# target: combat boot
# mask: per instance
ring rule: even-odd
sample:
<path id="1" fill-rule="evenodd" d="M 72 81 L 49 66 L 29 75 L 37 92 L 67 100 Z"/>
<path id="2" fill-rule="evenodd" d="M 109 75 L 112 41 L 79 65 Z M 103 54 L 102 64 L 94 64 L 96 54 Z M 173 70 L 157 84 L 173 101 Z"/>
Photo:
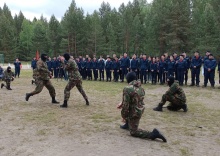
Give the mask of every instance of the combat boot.
<path id="1" fill-rule="evenodd" d="M 30 97 L 31 96 L 32 96 L 34 95 L 30 93 L 26 93 L 26 95 L 25 100 L 28 101 Z"/>
<path id="2" fill-rule="evenodd" d="M 31 84 L 32 82 L 32 86 L 34 84 L 34 80 L 32 80 Z"/>
<path id="3" fill-rule="evenodd" d="M 160 103 L 159 104 L 157 107 L 153 108 L 154 111 L 161 111 L 162 112 L 163 111 L 162 108 L 163 105 Z"/>
<path id="4" fill-rule="evenodd" d="M 64 100 L 64 103 L 61 105 L 59 106 L 62 108 L 67 108 L 68 104 L 67 105 L 67 100 Z"/>
<path id="5" fill-rule="evenodd" d="M 204 88 L 208 87 L 207 86 L 207 84 L 205 84 L 201 87 Z"/>
<path id="6" fill-rule="evenodd" d="M 120 128 L 123 129 L 129 130 L 129 128 L 128 121 L 125 121 L 127 122 L 123 125 L 120 125 Z"/>
<path id="7" fill-rule="evenodd" d="M 188 111 L 187 104 L 185 104 L 181 107 L 185 113 L 186 112 Z"/>
<path id="8" fill-rule="evenodd" d="M 9 87 L 11 86 L 9 84 L 6 88 L 9 90 L 13 90 Z"/>
<path id="9" fill-rule="evenodd" d="M 1 88 L 5 87 L 4 86 L 3 82 L 1 85 Z"/>
<path id="10" fill-rule="evenodd" d="M 89 105 L 89 102 L 87 98 L 86 101 L 86 105 Z"/>
<path id="11" fill-rule="evenodd" d="M 211 88 L 214 89 L 215 89 L 214 85 L 211 85 Z"/>
<path id="12" fill-rule="evenodd" d="M 167 142 L 166 138 L 158 131 L 160 130 L 154 129 L 153 130 L 150 134 L 150 139 L 153 140 L 157 139 L 158 138 L 163 140 L 163 142 Z"/>
<path id="13" fill-rule="evenodd" d="M 55 104 L 59 104 L 59 102 L 55 100 L 55 97 L 52 97 L 52 103 Z"/>

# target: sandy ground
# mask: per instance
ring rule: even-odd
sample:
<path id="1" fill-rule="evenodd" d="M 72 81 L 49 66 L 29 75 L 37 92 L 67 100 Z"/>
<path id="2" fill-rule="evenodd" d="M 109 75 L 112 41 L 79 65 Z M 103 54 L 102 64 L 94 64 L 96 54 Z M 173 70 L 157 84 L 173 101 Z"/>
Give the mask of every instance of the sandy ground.
<path id="1" fill-rule="evenodd" d="M 216 89 L 191 87 L 184 87 L 187 97 L 189 109 L 188 113 L 180 112 L 170 112 L 166 109 L 162 112 L 155 112 L 151 109 L 158 104 L 162 95 L 168 88 L 167 86 L 152 86 L 151 84 L 143 85 L 146 92 L 145 102 L 146 106 L 145 112 L 140 122 L 140 128 L 145 129 L 150 131 L 154 128 L 158 128 L 166 137 L 168 142 L 164 143 L 159 140 L 155 141 L 148 140 L 131 137 L 128 131 L 118 128 L 121 123 L 120 111 L 116 109 L 116 105 L 121 101 L 122 90 L 126 83 L 103 82 L 85 81 L 82 83 L 90 101 L 90 106 L 86 106 L 82 97 L 75 87 L 71 92 L 71 96 L 68 109 L 60 109 L 58 105 L 53 105 L 46 88 L 39 94 L 30 98 L 28 102 L 24 101 L 25 93 L 34 90 L 35 86 L 30 84 L 31 78 L 31 71 L 23 71 L 23 75 L 12 83 L 12 92 L 5 89 L 0 89 L 0 156 L 11 156 L 15 155 L 24 156 L 64 156 L 111 156 L 115 155 L 124 156 L 153 156 L 157 155 L 166 156 L 188 155 L 219 156 L 220 146 L 220 122 L 219 118 L 220 114 L 220 90 Z M 57 99 L 61 102 L 63 101 L 63 91 L 67 82 L 59 80 L 51 80 L 55 87 L 57 95 Z"/>

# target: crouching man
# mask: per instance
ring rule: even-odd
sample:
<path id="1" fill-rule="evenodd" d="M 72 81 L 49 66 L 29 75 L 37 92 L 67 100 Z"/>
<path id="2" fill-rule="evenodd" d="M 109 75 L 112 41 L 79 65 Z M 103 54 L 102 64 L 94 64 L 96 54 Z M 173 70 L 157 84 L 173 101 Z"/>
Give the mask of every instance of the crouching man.
<path id="1" fill-rule="evenodd" d="M 6 85 L 3 83 L 1 84 L 1 88 L 3 88 L 5 86 L 8 90 L 12 90 L 10 86 L 12 80 L 13 82 L 14 78 L 14 74 L 11 70 L 11 67 L 10 66 L 6 68 L 8 69 L 4 71 L 3 76 L 3 80 L 5 81 Z"/>
<path id="2" fill-rule="evenodd" d="M 167 82 L 170 88 L 169 89 L 162 97 L 161 101 L 157 107 L 152 110 L 157 111 L 162 111 L 163 105 L 167 102 L 165 101 L 169 101 L 170 103 L 167 107 L 168 110 L 173 111 L 177 111 L 181 109 L 183 109 L 184 112 L 187 112 L 188 110 L 186 102 L 186 97 L 184 92 L 182 88 L 179 86 L 178 81 L 175 81 L 174 83 L 174 77 L 172 76 L 170 76 L 167 78 Z"/>
<path id="3" fill-rule="evenodd" d="M 141 87 L 141 83 L 138 79 L 138 81 L 136 81 L 136 76 L 135 72 L 131 72 L 126 75 L 126 78 L 129 85 L 128 86 L 124 88 L 123 93 L 122 103 L 120 103 L 117 107 L 122 109 L 121 111 L 121 115 L 125 123 L 123 126 L 119 126 L 123 129 L 128 129 L 130 130 L 130 134 L 135 137 L 144 138 L 154 140 L 157 138 L 161 139 L 165 142 L 166 142 L 166 138 L 156 129 L 155 129 L 151 132 L 144 130 L 138 128 L 140 120 L 145 108 L 143 99 L 144 101 L 145 92 L 143 88 Z"/>

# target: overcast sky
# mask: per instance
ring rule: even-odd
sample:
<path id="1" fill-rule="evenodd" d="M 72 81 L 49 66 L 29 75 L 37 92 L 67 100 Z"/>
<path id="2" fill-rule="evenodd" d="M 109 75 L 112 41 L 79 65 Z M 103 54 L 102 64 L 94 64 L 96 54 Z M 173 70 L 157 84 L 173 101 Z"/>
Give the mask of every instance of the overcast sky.
<path id="1" fill-rule="evenodd" d="M 41 14 L 49 20 L 52 14 L 53 14 L 60 20 L 70 5 L 72 1 L 73 0 L 0 0 L 0 7 L 2 8 L 5 2 L 7 5 L 12 12 L 12 16 L 19 13 L 20 9 L 21 10 L 25 17 L 31 20 L 35 17 L 38 18 L 42 15 Z M 85 13 L 89 12 L 89 14 L 93 13 L 94 10 L 98 10 L 100 8 L 102 1 L 109 2 L 112 8 L 115 7 L 117 10 L 122 3 L 128 4 L 129 0 L 75 0 L 77 7 L 82 7 Z M 153 0 L 148 0 L 146 1 L 150 2 Z"/>

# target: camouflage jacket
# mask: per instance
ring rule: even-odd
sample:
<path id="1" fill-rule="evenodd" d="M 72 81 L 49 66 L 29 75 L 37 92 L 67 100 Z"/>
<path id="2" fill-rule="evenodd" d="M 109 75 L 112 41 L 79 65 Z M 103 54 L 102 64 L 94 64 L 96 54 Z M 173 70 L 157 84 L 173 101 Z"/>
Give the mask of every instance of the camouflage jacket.
<path id="1" fill-rule="evenodd" d="M 166 91 L 165 95 L 169 96 L 173 96 L 173 95 L 178 99 L 184 103 L 186 102 L 186 98 L 185 94 L 183 90 L 179 85 L 178 81 L 175 81 L 171 86 L 168 91 Z"/>
<path id="2" fill-rule="evenodd" d="M 10 78 L 14 77 L 14 73 L 11 71 L 12 72 L 7 72 L 7 70 L 5 70 L 3 74 L 3 80 L 12 79 Z"/>
<path id="3" fill-rule="evenodd" d="M 72 81 L 77 80 L 81 80 L 81 76 L 78 70 L 78 67 L 76 63 L 73 59 L 69 59 L 66 63 L 62 63 L 62 64 L 64 68 L 68 73 L 69 80 Z"/>
<path id="4" fill-rule="evenodd" d="M 42 80 L 49 80 L 50 79 L 49 74 L 50 76 L 50 71 L 48 69 L 46 62 L 44 62 L 40 59 L 41 60 L 37 61 L 37 70 L 39 74 L 38 78 Z"/>
<path id="5" fill-rule="evenodd" d="M 122 107 L 121 114 L 123 119 L 128 120 L 126 119 L 136 117 L 140 118 L 144 111 L 144 108 L 145 110 L 143 99 L 144 101 L 145 92 L 143 88 L 141 86 L 141 82 L 135 80 L 130 83 L 129 82 L 129 86 L 125 87 L 123 91 Z"/>
<path id="6" fill-rule="evenodd" d="M 36 67 L 33 71 L 33 79 L 38 79 L 39 77 L 39 72 Z"/>

